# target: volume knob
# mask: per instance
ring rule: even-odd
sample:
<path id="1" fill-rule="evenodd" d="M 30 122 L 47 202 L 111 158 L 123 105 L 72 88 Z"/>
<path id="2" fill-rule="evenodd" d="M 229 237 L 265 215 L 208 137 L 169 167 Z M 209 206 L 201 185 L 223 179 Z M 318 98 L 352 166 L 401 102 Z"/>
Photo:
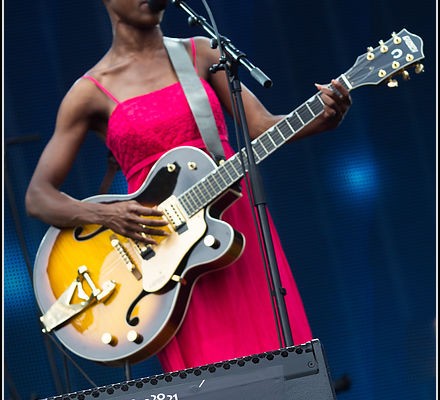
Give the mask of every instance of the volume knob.
<path id="1" fill-rule="evenodd" d="M 131 342 L 136 343 L 138 344 L 142 342 L 143 338 L 141 334 L 140 334 L 134 330 L 130 330 L 127 334 L 127 340 Z"/>
<path id="2" fill-rule="evenodd" d="M 220 246 L 220 243 L 218 239 L 217 239 L 212 235 L 206 235 L 203 241 L 205 245 L 206 246 L 211 248 L 216 249 Z"/>
<path id="3" fill-rule="evenodd" d="M 102 343 L 112 346 L 116 345 L 117 341 L 117 340 L 111 333 L 107 332 L 106 332 L 102 334 L 101 339 Z"/>

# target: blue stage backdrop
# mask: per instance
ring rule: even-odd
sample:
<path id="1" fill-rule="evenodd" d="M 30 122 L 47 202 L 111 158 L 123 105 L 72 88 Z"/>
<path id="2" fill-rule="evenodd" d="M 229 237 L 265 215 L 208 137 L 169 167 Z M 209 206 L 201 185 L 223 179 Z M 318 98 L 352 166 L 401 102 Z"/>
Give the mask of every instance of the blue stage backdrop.
<path id="1" fill-rule="evenodd" d="M 337 396 L 341 399 L 407 399 L 430 400 L 435 398 L 436 270 L 436 5 L 433 0 L 423 2 L 394 0 L 348 1 L 217 0 L 210 2 L 220 32 L 225 35 L 274 81 L 274 86 L 268 90 L 257 85 L 243 68 L 241 77 L 274 113 L 288 113 L 315 93 L 314 82 L 325 83 L 352 67 L 357 57 L 404 27 L 424 40 L 425 73 L 417 75 L 411 68 L 409 81 L 399 80 L 399 88 L 389 88 L 385 85 L 361 87 L 352 92 L 353 107 L 337 130 L 286 145 L 261 165 L 269 207 L 277 225 L 307 310 L 314 333 L 326 350 L 330 371 L 335 380 L 348 376 L 351 386 Z M 24 208 L 24 194 L 40 153 L 51 135 L 59 102 L 69 87 L 103 55 L 110 43 L 110 26 L 101 1 L 5 0 L 4 125 L 4 398 L 9 399 L 33 399 L 90 388 L 91 384 L 84 374 L 99 386 L 125 381 L 124 369 L 100 365 L 71 355 L 75 364 L 64 357 L 57 345 L 42 335 L 31 279 L 33 263 L 39 243 L 48 227 L 26 216 Z M 105 170 L 106 151 L 102 143 L 91 134 L 63 190 L 80 199 L 96 194 Z M 185 12 L 169 5 L 162 30 L 169 36 L 188 36 L 205 34 L 200 28 L 189 28 Z M 132 378 L 139 378 L 161 373 L 160 366 L 154 357 L 132 367 Z M 125 182 L 119 175 L 111 189 L 113 193 L 125 191 Z M 191 7 L 205 15 L 201 1 L 190 1 Z"/>

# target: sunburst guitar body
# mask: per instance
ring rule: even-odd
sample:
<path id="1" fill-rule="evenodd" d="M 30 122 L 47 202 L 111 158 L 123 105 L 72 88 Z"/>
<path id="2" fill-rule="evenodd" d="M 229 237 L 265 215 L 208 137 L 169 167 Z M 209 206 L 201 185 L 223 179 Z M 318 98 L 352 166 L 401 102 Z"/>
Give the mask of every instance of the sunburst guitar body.
<path id="1" fill-rule="evenodd" d="M 89 225 L 68 229 L 50 228 L 42 241 L 36 260 L 34 272 L 34 285 L 37 301 L 44 313 L 42 320 L 47 332 L 53 331 L 67 348 L 81 357 L 104 363 L 115 364 L 140 361 L 154 354 L 170 340 L 182 322 L 194 284 L 198 278 L 204 274 L 226 266 L 240 256 L 244 243 L 243 237 L 228 224 L 220 220 L 221 213 L 240 196 L 239 192 L 228 189 L 214 202 L 188 216 L 184 210 L 179 210 L 182 221 L 169 223 L 169 237 L 155 237 L 159 245 L 146 247 L 100 226 Z M 157 162 L 139 191 L 131 195 L 105 195 L 92 197 L 84 201 L 104 203 L 134 199 L 145 205 L 170 208 L 169 214 L 174 213 L 173 207 L 176 203 L 169 200 L 176 198 L 214 169 L 215 165 L 205 153 L 195 148 L 181 147 L 166 154 Z"/>

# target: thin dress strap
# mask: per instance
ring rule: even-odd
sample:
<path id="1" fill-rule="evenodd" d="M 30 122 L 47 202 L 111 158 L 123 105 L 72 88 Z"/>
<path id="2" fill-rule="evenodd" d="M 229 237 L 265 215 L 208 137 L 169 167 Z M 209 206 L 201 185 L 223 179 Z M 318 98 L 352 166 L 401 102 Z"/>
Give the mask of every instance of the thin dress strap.
<path id="1" fill-rule="evenodd" d="M 118 99 L 113 96 L 111 92 L 106 89 L 100 82 L 93 77 L 87 74 L 86 74 L 82 76 L 84 77 L 82 78 L 88 79 L 91 81 L 98 87 L 111 99 L 117 104 L 119 104 L 120 103 Z M 193 60 L 194 67 L 197 73 L 197 66 L 196 59 L 197 61 L 196 54 L 196 48 L 195 41 L 193 37 L 190 38 Z"/>
<path id="2" fill-rule="evenodd" d="M 102 91 L 111 99 L 117 104 L 121 103 L 97 80 L 93 77 L 89 75 L 85 74 L 84 76 L 83 74 L 83 78 L 88 79 L 91 81 Z"/>

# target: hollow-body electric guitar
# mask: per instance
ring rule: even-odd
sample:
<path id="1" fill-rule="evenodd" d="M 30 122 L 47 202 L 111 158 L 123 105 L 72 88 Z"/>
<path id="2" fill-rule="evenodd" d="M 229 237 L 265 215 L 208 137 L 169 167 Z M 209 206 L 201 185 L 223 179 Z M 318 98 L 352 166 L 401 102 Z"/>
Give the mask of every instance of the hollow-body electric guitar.
<path id="1" fill-rule="evenodd" d="M 163 211 L 169 236 L 155 238 L 159 244 L 147 246 L 124 237 L 102 226 L 87 225 L 66 229 L 49 228 L 40 245 L 34 265 L 34 288 L 38 304 L 42 312 L 43 332 L 53 332 L 70 351 L 86 359 L 109 364 L 140 361 L 158 352 L 175 334 L 184 318 L 193 287 L 200 276 L 228 265 L 239 257 L 244 245 L 244 237 L 221 219 L 222 212 L 241 195 L 233 188 L 246 172 L 247 158 L 246 151 L 242 150 L 220 165 L 216 165 L 206 153 L 193 147 L 179 147 L 166 153 L 156 162 L 142 186 L 135 193 L 128 195 L 102 195 L 89 198 L 83 201 L 101 203 L 134 199 L 146 206 L 156 206 Z M 405 80 L 408 76 L 407 67 L 414 64 L 416 73 L 422 71 L 424 67 L 417 62 L 424 57 L 422 39 L 404 29 L 358 57 L 355 64 L 337 79 L 349 90 L 365 85 L 375 85 L 387 80 L 389 86 L 397 86 L 396 75 L 400 73 Z M 256 162 L 260 162 L 290 139 L 323 111 L 323 103 L 319 92 L 251 143 Z"/>

